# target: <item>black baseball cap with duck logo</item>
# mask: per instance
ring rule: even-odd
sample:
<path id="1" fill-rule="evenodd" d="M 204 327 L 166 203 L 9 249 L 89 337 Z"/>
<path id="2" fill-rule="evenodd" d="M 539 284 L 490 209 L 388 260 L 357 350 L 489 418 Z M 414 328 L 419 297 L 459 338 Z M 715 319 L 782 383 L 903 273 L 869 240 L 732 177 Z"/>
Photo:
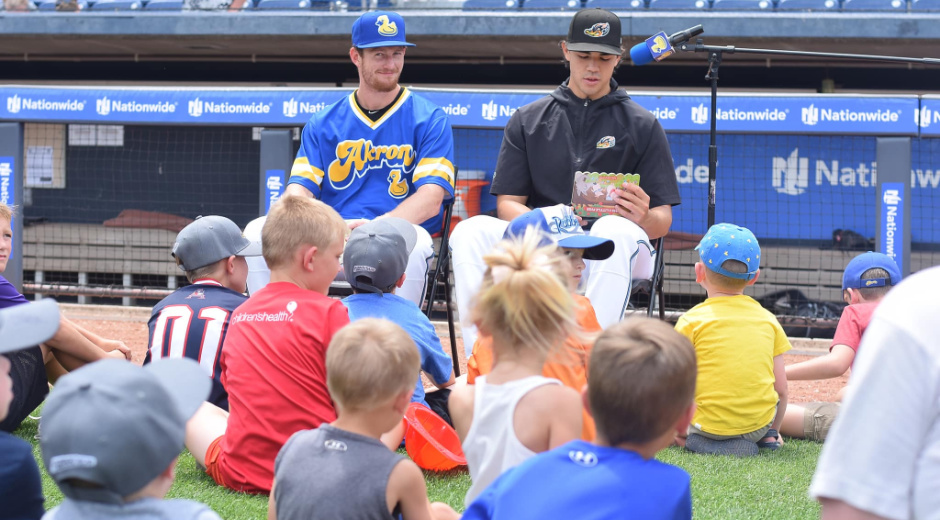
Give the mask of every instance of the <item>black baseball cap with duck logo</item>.
<path id="1" fill-rule="evenodd" d="M 599 53 L 621 55 L 621 22 L 618 16 L 611 12 L 603 9 L 596 8 L 578 11 L 573 18 L 570 25 L 566 45 L 569 50 L 580 52 L 601 52 Z"/>

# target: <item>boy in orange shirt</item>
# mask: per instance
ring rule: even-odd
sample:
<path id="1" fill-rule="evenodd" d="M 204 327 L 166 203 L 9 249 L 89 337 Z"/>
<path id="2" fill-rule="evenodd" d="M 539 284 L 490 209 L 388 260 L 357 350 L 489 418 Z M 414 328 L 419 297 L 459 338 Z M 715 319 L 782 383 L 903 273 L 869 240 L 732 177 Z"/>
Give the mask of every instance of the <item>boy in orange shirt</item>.
<path id="1" fill-rule="evenodd" d="M 611 240 L 585 235 L 569 205 L 558 205 L 553 207 L 536 209 L 519 216 L 510 222 L 504 235 L 504 239 L 522 236 L 528 227 L 534 227 L 545 234 L 545 244 L 550 240 L 558 245 L 571 260 L 573 275 L 569 283 L 569 288 L 575 301 L 577 323 L 586 334 L 600 333 L 601 329 L 590 300 L 576 292 L 585 268 L 585 260 L 605 260 L 613 254 L 614 244 Z M 580 392 L 587 383 L 587 369 L 593 337 L 569 337 L 563 350 L 550 355 L 544 366 L 543 376 L 558 379 L 565 385 Z M 467 384 L 473 384 L 477 376 L 489 373 L 493 365 L 491 337 L 480 337 L 475 342 L 467 366 Z M 584 410 L 581 438 L 590 442 L 595 436 L 595 425 L 592 417 Z"/>

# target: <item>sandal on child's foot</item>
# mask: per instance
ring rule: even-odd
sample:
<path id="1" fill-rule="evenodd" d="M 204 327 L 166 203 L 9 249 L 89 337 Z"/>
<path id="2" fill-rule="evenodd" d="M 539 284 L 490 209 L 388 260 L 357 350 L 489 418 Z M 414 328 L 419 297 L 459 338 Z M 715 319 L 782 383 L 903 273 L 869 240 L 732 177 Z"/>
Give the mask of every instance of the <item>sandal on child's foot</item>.
<path id="1" fill-rule="evenodd" d="M 775 450 L 781 447 L 779 434 L 777 430 L 771 428 L 767 432 L 764 438 L 757 442 L 757 446 L 760 448 L 765 448 L 771 450 Z"/>

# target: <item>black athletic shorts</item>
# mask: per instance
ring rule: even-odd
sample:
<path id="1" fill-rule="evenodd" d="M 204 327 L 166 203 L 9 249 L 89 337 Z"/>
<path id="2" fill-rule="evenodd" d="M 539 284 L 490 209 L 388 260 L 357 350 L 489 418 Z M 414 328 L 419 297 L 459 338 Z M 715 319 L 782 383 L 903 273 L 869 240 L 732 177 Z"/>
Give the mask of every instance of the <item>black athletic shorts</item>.
<path id="1" fill-rule="evenodd" d="M 5 354 L 11 363 L 10 374 L 13 384 L 13 397 L 7 417 L 0 424 L 0 431 L 11 432 L 17 428 L 24 419 L 42 403 L 49 391 L 48 381 L 40 347 L 37 346 Z"/>

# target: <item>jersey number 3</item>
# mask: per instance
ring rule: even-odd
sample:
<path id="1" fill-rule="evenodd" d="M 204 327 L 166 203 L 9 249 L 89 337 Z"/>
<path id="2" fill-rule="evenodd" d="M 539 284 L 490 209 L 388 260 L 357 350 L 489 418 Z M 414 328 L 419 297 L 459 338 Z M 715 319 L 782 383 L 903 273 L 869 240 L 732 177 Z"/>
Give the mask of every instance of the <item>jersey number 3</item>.
<path id="1" fill-rule="evenodd" d="M 190 326 L 194 311 L 187 305 L 173 305 L 163 308 L 155 325 L 150 351 L 153 363 L 164 357 L 175 358 L 189 357 L 197 360 L 202 367 L 211 377 L 215 376 L 214 371 L 222 341 L 223 329 L 230 312 L 220 307 L 203 307 L 198 314 L 198 318 L 205 321 L 201 343 L 191 345 L 189 340 Z M 188 348 L 199 348 L 195 355 L 187 351 Z M 169 342 L 164 351 L 165 338 L 169 333 Z"/>

